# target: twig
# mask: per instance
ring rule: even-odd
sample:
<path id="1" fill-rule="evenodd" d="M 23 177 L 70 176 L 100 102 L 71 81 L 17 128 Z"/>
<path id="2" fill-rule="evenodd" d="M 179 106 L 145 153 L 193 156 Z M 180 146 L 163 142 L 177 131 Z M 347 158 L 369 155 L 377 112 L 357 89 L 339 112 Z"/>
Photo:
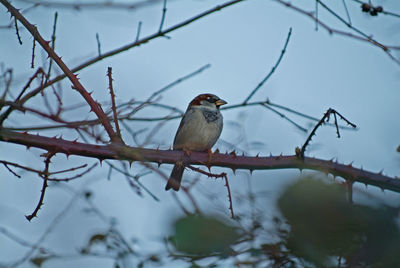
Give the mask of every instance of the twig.
<path id="1" fill-rule="evenodd" d="M 2 3 L 14 17 L 20 21 L 26 28 L 47 53 L 49 57 L 53 58 L 53 59 L 68 78 L 69 78 L 73 85 L 73 89 L 77 90 L 90 106 L 92 111 L 97 115 L 108 135 L 111 141 L 118 140 L 118 137 L 114 131 L 109 121 L 103 111 L 99 103 L 95 101 L 80 82 L 77 76 L 71 71 L 54 50 L 52 50 L 47 41 L 43 39 L 43 38 L 38 31 L 37 28 L 28 21 L 26 19 L 21 13 L 6 0 L 0 0 L 0 3 Z M 30 96 L 27 97 L 30 98 Z"/>
<path id="2" fill-rule="evenodd" d="M 67 182 L 81 177 L 88 173 L 95 168 L 98 164 L 99 163 L 94 163 L 94 164 L 82 172 L 78 174 L 71 177 L 65 178 L 51 178 L 49 177 L 45 180 L 49 181 L 62 182 Z M 54 174 L 53 172 L 52 174 Z"/>
<path id="3" fill-rule="evenodd" d="M 304 158 L 304 155 L 306 148 L 315 134 L 317 129 L 326 122 L 328 122 L 331 114 L 335 115 L 334 116 L 334 123 L 336 127 L 337 135 L 338 138 L 340 138 L 340 135 L 337 121 L 336 116 L 337 115 L 348 124 L 352 127 L 356 129 L 356 125 L 352 123 L 345 118 L 335 110 L 330 108 L 329 108 L 322 118 L 320 120 L 315 126 L 306 140 L 301 149 L 296 148 L 296 153 L 300 158 Z"/>
<path id="4" fill-rule="evenodd" d="M 280 63 L 282 59 L 284 54 L 285 54 L 288 43 L 289 42 L 292 31 L 292 28 L 290 28 L 287 36 L 286 41 L 279 57 L 277 61 L 270 71 L 266 76 L 256 87 L 249 95 L 245 100 L 243 103 L 243 105 L 247 104 L 247 103 L 250 99 L 263 85 L 270 77 L 273 74 Z"/>
<path id="5" fill-rule="evenodd" d="M 18 40 L 19 44 L 21 45 L 23 44 L 20 36 L 18 26 L 16 17 L 14 17 L 14 23 L 16 31 L 16 33 Z"/>
<path id="6" fill-rule="evenodd" d="M 319 17 L 318 8 L 318 1 L 315 1 L 315 19 L 316 17 L 315 24 L 315 30 L 318 31 L 318 15 Z"/>
<path id="7" fill-rule="evenodd" d="M 58 14 L 59 13 L 55 12 L 53 26 L 53 31 L 51 39 L 51 47 L 53 51 L 55 48 L 56 33 L 56 29 Z M 45 84 L 47 84 L 47 83 L 50 78 L 52 66 L 53 60 L 51 57 L 49 60 L 49 65 L 46 80 L 45 79 Z"/>
<path id="8" fill-rule="evenodd" d="M 346 4 L 345 0 L 342 0 L 343 5 L 345 9 L 348 20 L 348 22 L 351 26 L 352 22 L 351 24 L 351 18 Z"/>
<path id="9" fill-rule="evenodd" d="M 17 105 L 19 103 L 22 96 L 25 92 L 30 86 L 33 80 L 38 77 L 39 74 L 45 75 L 45 74 L 42 68 L 39 68 L 34 74 L 28 81 L 22 90 L 14 101 Z M 2 125 L 7 118 L 14 109 L 11 105 L 4 113 L 0 115 L 0 125 Z M 8 91 L 8 84 L 6 87 L 6 91 Z M 43 75 L 42 78 L 41 84 L 43 84 Z M 11 82 L 11 79 L 10 80 Z"/>
<path id="10" fill-rule="evenodd" d="M 165 36 L 165 35 L 178 29 L 188 25 L 200 19 L 223 9 L 236 4 L 246 0 L 233 0 L 217 6 L 213 8 L 199 14 L 193 17 L 183 21 L 160 32 L 155 33 L 141 39 L 105 53 L 100 57 L 98 56 L 83 63 L 72 69 L 71 68 L 71 72 L 74 73 L 87 67 L 104 59 L 115 55 L 146 43 L 154 39 Z M 50 80 L 45 84 L 45 88 L 67 77 L 68 76 L 64 73 Z M 26 101 L 40 92 L 41 90 L 37 89 L 33 91 L 22 100 L 24 102 Z M 5 3 L 6 0 L 0 0 L 0 2 L 7 6 Z"/>
<path id="11" fill-rule="evenodd" d="M 135 42 L 138 42 L 140 35 L 142 23 L 143 22 L 139 21 L 136 35 Z"/>
<path id="12" fill-rule="evenodd" d="M 17 1 L 33 4 L 36 6 L 50 7 L 55 8 L 68 8 L 76 10 L 80 10 L 85 8 L 98 9 L 113 9 L 132 10 L 136 10 L 140 8 L 156 4 L 161 0 L 150 0 L 136 1 L 133 3 L 123 1 L 119 2 L 107 0 L 101 1 L 79 2 L 73 1 L 75 2 L 67 1 L 62 2 L 60 1 L 48 1 L 40 0 L 42 1 L 32 0 L 19 0 Z"/>
<path id="13" fill-rule="evenodd" d="M 395 13 L 387 11 L 383 9 L 381 13 L 387 15 L 393 16 L 399 18 L 400 18 L 400 14 Z M 366 2 L 358 0 L 351 0 L 354 2 L 361 4 L 365 4 Z M 371 2 L 367 3 L 370 4 L 370 3 Z"/>
<path id="14" fill-rule="evenodd" d="M 6 69 L 1 76 L 4 80 L 5 85 L 5 89 L 1 97 L 1 100 L 5 100 L 8 93 L 9 93 L 10 87 L 13 77 L 13 70 L 11 69 Z M 1 121 L 0 124 L 1 126 Z"/>
<path id="15" fill-rule="evenodd" d="M 30 221 L 35 217 L 36 217 L 38 212 L 43 204 L 44 197 L 46 189 L 47 189 L 48 183 L 47 184 L 49 173 L 49 167 L 51 158 L 56 154 L 52 152 L 47 152 L 49 153 L 45 154 L 46 158 L 44 162 L 45 162 L 45 168 L 43 172 L 42 179 L 43 177 L 43 184 L 39 201 L 36 207 L 33 212 L 29 215 L 27 215 L 25 216 L 28 221 Z"/>
<path id="16" fill-rule="evenodd" d="M 199 168 L 189 165 L 186 166 L 192 170 L 205 175 L 209 177 L 218 178 L 223 178 L 225 181 L 225 186 L 227 187 L 229 203 L 229 211 L 230 209 L 232 219 L 236 218 L 235 217 L 233 209 L 233 205 L 231 193 L 229 184 L 227 176 L 228 175 L 224 172 L 217 174 L 205 171 Z"/>
<path id="17" fill-rule="evenodd" d="M 167 9 L 166 7 L 167 1 L 168 0 L 164 0 L 163 3 L 162 15 L 160 24 L 159 29 L 158 33 L 159 31 L 159 33 L 162 32 L 162 29 L 164 22 Z"/>
<path id="18" fill-rule="evenodd" d="M 149 174 L 149 173 L 142 174 L 138 175 L 133 175 L 128 172 L 121 169 L 112 164 L 110 161 L 105 161 L 110 167 L 111 171 L 113 169 L 128 177 L 129 177 L 135 180 L 136 183 L 146 192 L 156 201 L 159 202 L 160 200 L 157 196 L 153 194 L 150 190 L 139 181 L 139 177 Z"/>
<path id="19" fill-rule="evenodd" d="M 284 1 L 285 0 L 274 0 L 274 1 L 279 3 L 300 13 L 307 16 L 318 23 L 318 25 L 322 27 L 326 30 L 331 34 L 336 34 L 340 35 L 345 36 L 370 43 L 382 49 L 386 54 L 388 56 L 395 62 L 400 65 L 400 60 L 396 58 L 390 53 L 390 49 L 394 49 L 399 50 L 400 46 L 392 46 L 384 45 L 372 39 L 368 36 L 367 37 L 353 34 L 353 33 L 340 30 L 332 28 L 325 23 L 315 17 L 312 13 L 313 12 L 308 12 L 298 7 L 293 5 L 292 3 Z M 350 28 L 355 28 L 350 25 Z M 319 3 L 321 4 L 320 0 Z M 347 23 L 346 21 L 343 22 Z"/>
<path id="20" fill-rule="evenodd" d="M 150 102 L 157 96 L 171 88 L 184 81 L 191 78 L 196 75 L 211 67 L 211 64 L 206 64 L 197 70 L 182 77 L 176 80 L 162 88 L 154 92 L 146 101 L 146 102 Z"/>
<path id="21" fill-rule="evenodd" d="M 118 115 L 116 108 L 115 99 L 115 94 L 113 89 L 113 85 L 112 80 L 113 82 L 112 75 L 112 68 L 110 67 L 108 67 L 107 75 L 109 80 L 109 87 L 111 99 L 112 107 L 114 122 L 116 128 L 116 132 L 120 142 L 123 142 L 122 139 L 120 128 L 119 126 Z"/>
<path id="22" fill-rule="evenodd" d="M 7 163 L 4 163 L 7 161 L 0 161 L 0 163 L 1 163 L 5 166 L 7 170 L 15 176 L 19 178 L 21 178 L 21 176 L 19 175 L 10 168 Z"/>
<path id="23" fill-rule="evenodd" d="M 32 70 L 34 67 L 35 51 L 36 44 L 36 40 L 37 39 L 33 38 L 33 45 L 32 50 L 31 65 Z"/>
<path id="24" fill-rule="evenodd" d="M 96 34 L 97 48 L 98 52 L 98 56 L 101 57 L 101 45 L 99 37 L 99 35 L 97 32 Z"/>
<path id="25" fill-rule="evenodd" d="M 263 107 L 272 111 L 277 114 L 282 118 L 286 120 L 296 127 L 300 130 L 304 132 L 307 132 L 307 129 L 301 126 L 292 120 L 282 113 L 269 106 L 265 104 L 262 104 Z"/>

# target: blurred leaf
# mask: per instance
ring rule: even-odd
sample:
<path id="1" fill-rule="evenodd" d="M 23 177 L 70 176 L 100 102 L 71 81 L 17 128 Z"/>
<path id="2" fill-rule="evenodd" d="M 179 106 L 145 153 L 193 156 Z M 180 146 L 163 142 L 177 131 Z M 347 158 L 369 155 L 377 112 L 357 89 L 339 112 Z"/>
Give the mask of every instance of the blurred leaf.
<path id="1" fill-rule="evenodd" d="M 281 196 L 278 201 L 278 206 L 291 228 L 286 241 L 286 247 L 295 255 L 319 266 L 327 266 L 334 265 L 331 258 L 340 256 L 345 258 L 347 265 L 352 266 L 357 265 L 379 267 L 400 267 L 400 259 L 397 254 L 400 250 L 400 232 L 395 220 L 399 209 L 382 206 L 378 208 L 373 208 L 363 205 L 355 205 L 347 202 L 345 189 L 337 184 L 328 185 L 320 180 L 306 178 L 289 187 Z"/>
<path id="2" fill-rule="evenodd" d="M 230 245 L 236 241 L 239 237 L 239 236 L 235 227 L 230 226 L 221 220 L 214 218 L 195 215 L 193 216 L 188 216 L 177 220 L 174 225 L 175 229 L 175 234 L 172 238 L 172 242 L 177 250 L 191 254 L 206 255 L 213 253 L 228 253 Z"/>

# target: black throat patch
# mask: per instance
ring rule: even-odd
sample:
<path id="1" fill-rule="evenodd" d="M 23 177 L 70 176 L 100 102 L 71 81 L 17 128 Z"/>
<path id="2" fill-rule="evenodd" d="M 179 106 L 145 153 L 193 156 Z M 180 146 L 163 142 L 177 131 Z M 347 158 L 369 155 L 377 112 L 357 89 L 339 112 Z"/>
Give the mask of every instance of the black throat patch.
<path id="1" fill-rule="evenodd" d="M 219 119 L 220 118 L 219 111 L 212 111 L 204 109 L 205 110 L 202 110 L 203 115 L 206 120 L 208 123 L 213 122 Z"/>

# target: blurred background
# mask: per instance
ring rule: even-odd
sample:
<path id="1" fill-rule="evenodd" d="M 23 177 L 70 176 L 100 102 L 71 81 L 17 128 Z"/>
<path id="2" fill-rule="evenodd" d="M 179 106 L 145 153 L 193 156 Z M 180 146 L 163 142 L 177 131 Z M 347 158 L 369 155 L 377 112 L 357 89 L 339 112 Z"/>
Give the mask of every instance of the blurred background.
<path id="1" fill-rule="evenodd" d="M 269 101 L 320 119 L 328 108 L 334 108 L 357 126 L 357 130 L 341 130 L 341 138 L 337 139 L 335 128 L 326 126 L 319 129 L 305 155 L 325 159 L 333 159 L 374 172 L 381 171 L 392 177 L 400 175 L 399 132 L 400 75 L 399 50 L 391 50 L 396 62 L 377 46 L 346 36 L 330 34 L 307 16 L 277 1 L 247 0 L 228 7 L 147 43 L 98 62 L 78 72 L 82 84 L 101 102 L 109 102 L 107 67 L 112 67 L 117 102 L 121 104 L 129 100 L 144 101 L 154 92 L 206 65 L 203 71 L 160 94 L 155 101 L 184 111 L 191 100 L 200 93 L 214 93 L 231 104 L 240 104 L 277 63 L 291 27 L 292 33 L 282 60 L 271 76 L 250 101 Z M 318 184 L 316 192 L 331 191 L 329 186 L 333 179 L 311 171 L 287 170 L 255 171 L 252 175 L 246 170 L 235 171 L 213 167 L 211 172 L 228 174 L 236 220 L 230 219 L 229 202 L 224 180 L 207 178 L 192 171 L 185 172 L 184 185 L 197 181 L 190 192 L 199 210 L 210 219 L 184 218 L 183 205 L 190 213 L 195 211 L 192 201 L 182 192 L 164 192 L 165 180 L 139 164 L 133 164 L 129 170 L 151 193 L 131 187 L 124 175 L 114 170 L 110 174 L 110 166 L 104 162 L 83 177 L 66 183 L 50 184 L 38 217 L 29 222 L 24 217 L 33 211 L 39 199 L 42 181 L 38 176 L 18 170 L 22 178 L 18 179 L 4 168 L 0 168 L 0 267 L 135 267 L 139 266 L 190 267 L 213 265 L 228 267 L 259 256 L 264 261 L 253 264 L 263 268 L 279 261 L 265 258 L 281 254 L 291 260 L 280 265 L 331 265 L 322 255 L 337 256 L 344 254 L 329 250 L 310 256 L 289 243 L 271 249 L 271 245 L 280 241 L 289 241 L 290 233 L 282 236 L 279 230 L 289 232 L 293 218 L 320 219 L 320 209 L 313 214 L 290 215 L 290 204 L 298 204 L 302 199 L 293 199 L 292 186 L 305 187 L 299 179 Z M 55 11 L 58 15 L 55 49 L 70 69 L 96 56 L 134 41 L 140 24 L 139 39 L 158 32 L 163 11 L 164 1 L 110 1 L 95 6 L 84 6 L 103 2 L 81 1 L 59 5 L 60 1 L 15 1 L 11 3 L 23 11 L 26 17 L 48 41 L 52 37 Z M 301 146 L 316 122 L 294 114 L 284 114 L 309 131 L 303 131 L 275 113 L 261 106 L 246 106 L 223 111 L 224 127 L 220 140 L 214 147 L 223 152 L 235 150 L 246 155 L 294 154 L 296 146 Z M 170 241 L 170 236 L 178 238 L 185 226 L 197 226 L 228 230 L 226 236 L 236 238 L 252 234 L 252 247 L 260 249 L 263 254 L 254 255 L 249 251 L 235 258 L 229 252 L 213 258 L 193 258 L 193 252 Z M 13 68 L 12 92 L 14 97 L 36 70 L 31 68 L 32 36 L 19 24 L 19 31 L 23 44 L 19 46 L 13 21 L 2 5 L 0 11 L 0 61 L 2 70 Z M 400 37 L 400 16 L 380 14 L 373 16 L 361 10 L 361 2 L 347 0 L 327 2 L 332 10 L 347 20 L 349 15 L 352 25 L 385 45 L 399 46 Z M 143 143 L 146 147 L 167 149 L 171 147 L 179 119 L 164 121 L 126 121 L 122 134 L 126 143 L 133 146 Z M 392 222 L 397 222 L 400 195 L 355 183 L 353 201 L 365 210 L 379 207 Z M 201 0 L 169 0 L 162 29 L 166 29 L 225 2 Z M 0 159 L 19 163 L 39 169 L 43 167 L 42 150 L 1 142 Z M 15 113 L 5 122 L 5 127 L 23 128 L 50 125 L 48 121 L 39 117 Z M 95 160 L 59 155 L 52 159 L 54 170 L 99 162 Z M 317 17 L 331 28 L 358 34 L 319 5 Z M 64 79 L 59 85 L 65 107 L 84 103 L 82 97 L 70 88 L 70 82 Z M 168 110 L 151 106 L 136 113 L 135 118 L 150 118 L 179 115 Z M 66 112 L 66 119 L 70 121 L 92 119 L 88 106 Z M 48 129 L 39 133 L 48 136 L 61 135 L 70 140 L 80 137 L 76 132 L 65 129 Z M 376 0 L 371 3 L 399 15 L 400 2 L 393 0 Z M 48 66 L 47 54 L 36 45 L 35 66 Z M 293 4 L 306 11 L 316 12 L 316 1 L 308 0 Z M 31 107 L 43 107 L 43 98 L 37 97 L 28 102 Z M 300 196 L 312 196 L 314 186 L 308 186 L 309 192 L 297 188 Z M 132 10 L 123 4 L 146 3 Z M 161 164 L 160 169 L 168 175 L 172 167 Z M 318 243 L 326 245 L 327 241 L 310 242 L 311 252 Z M 339 204 L 335 215 L 342 215 L 342 208 Z M 53 67 L 52 78 L 61 72 Z M 377 218 L 375 211 L 363 212 Z M 235 242 L 220 238 L 227 245 Z M 192 245 L 198 238 L 189 236 Z M 349 211 L 347 215 L 356 215 L 360 212 Z M 356 237 L 369 237 L 357 232 Z M 346 218 L 344 225 L 354 220 Z M 256 222 L 263 227 L 253 227 Z M 212 256 L 213 251 L 203 253 Z M 339 193 L 336 200 L 344 197 Z"/>

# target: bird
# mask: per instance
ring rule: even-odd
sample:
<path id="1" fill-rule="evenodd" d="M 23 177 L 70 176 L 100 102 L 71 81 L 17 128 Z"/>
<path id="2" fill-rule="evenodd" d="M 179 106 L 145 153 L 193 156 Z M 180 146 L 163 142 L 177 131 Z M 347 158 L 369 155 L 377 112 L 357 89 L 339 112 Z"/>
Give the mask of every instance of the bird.
<path id="1" fill-rule="evenodd" d="M 173 150 L 182 150 L 188 153 L 191 151 L 207 151 L 209 152 L 218 139 L 222 131 L 223 125 L 223 117 L 220 111 L 219 107 L 228 103 L 226 101 L 213 94 L 207 93 L 205 94 L 201 94 L 196 97 L 189 103 L 188 107 L 183 116 L 175 136 L 173 144 Z M 184 170 L 184 166 L 182 162 L 177 162 L 174 166 L 165 188 L 166 192 L 171 188 L 176 191 L 179 191 Z"/>

